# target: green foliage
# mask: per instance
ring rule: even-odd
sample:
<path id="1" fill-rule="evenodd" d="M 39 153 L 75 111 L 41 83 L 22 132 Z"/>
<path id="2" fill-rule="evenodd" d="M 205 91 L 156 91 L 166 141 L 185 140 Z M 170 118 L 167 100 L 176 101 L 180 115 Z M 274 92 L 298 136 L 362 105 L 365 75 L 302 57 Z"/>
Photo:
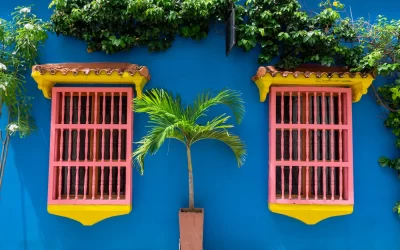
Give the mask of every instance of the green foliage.
<path id="1" fill-rule="evenodd" d="M 214 96 L 209 92 L 205 92 L 199 95 L 193 105 L 184 105 L 180 97 L 159 89 L 153 89 L 146 92 L 141 99 L 134 99 L 135 112 L 149 114 L 150 123 L 150 131 L 138 142 L 139 146 L 133 153 L 133 157 L 142 174 L 144 171 L 144 158 L 148 153 L 155 154 L 163 144 L 166 139 L 175 139 L 181 141 L 189 149 L 195 143 L 201 140 L 208 139 L 218 140 L 229 146 L 234 154 L 239 166 L 242 166 L 245 160 L 246 150 L 244 144 L 239 137 L 229 132 L 233 125 L 227 123 L 230 117 L 225 114 L 223 114 L 204 123 L 199 123 L 199 119 L 205 116 L 210 108 L 217 105 L 225 105 L 231 109 L 238 123 L 242 121 L 245 112 L 243 102 L 238 92 L 230 90 L 224 90 Z"/>
<path id="2" fill-rule="evenodd" d="M 139 46 L 147 46 L 150 51 L 162 51 L 171 47 L 176 35 L 197 40 L 205 38 L 208 34 L 210 21 L 225 21 L 229 10 L 229 0 L 117 0 L 113 1 L 105 0 L 90 1 L 84 0 L 53 0 L 49 7 L 55 8 L 51 18 L 54 30 L 58 34 L 68 35 L 84 40 L 88 45 L 88 51 L 103 51 L 107 53 L 113 53 Z M 238 39 L 238 46 L 248 51 L 259 45 L 262 49 L 259 58 L 259 63 L 268 63 L 274 58 L 279 56 L 280 60 L 277 67 L 287 69 L 292 69 L 303 63 L 318 63 L 323 65 L 342 64 L 352 67 L 357 67 L 360 60 L 363 49 L 358 42 L 354 24 L 349 18 L 341 18 L 341 12 L 344 7 L 339 1 L 332 2 L 328 0 L 321 3 L 319 12 L 311 14 L 302 11 L 298 0 L 275 1 L 271 0 L 248 0 L 245 6 L 235 4 Z"/>
<path id="3" fill-rule="evenodd" d="M 393 20 L 389 21 L 385 16 L 378 16 L 376 22 L 371 24 L 363 19 L 359 19 L 355 24 L 360 43 L 366 48 L 367 52 L 361 61 L 359 67 L 354 70 L 359 71 L 364 71 L 369 72 L 374 71 L 382 75 L 390 75 L 393 73 L 397 72 L 400 67 L 400 62 L 399 58 L 400 52 L 400 20 Z"/>
<path id="4" fill-rule="evenodd" d="M 24 87 L 25 83 L 24 75 L 31 67 L 35 63 L 38 56 L 38 50 L 47 38 L 47 31 L 50 26 L 49 23 L 44 22 L 31 13 L 31 7 L 18 7 L 12 15 L 12 21 L 0 20 L 0 98 L 1 106 L 6 106 L 9 114 L 9 121 L 8 130 L 11 134 L 18 133 L 22 137 L 29 135 L 34 128 L 31 115 L 31 105 L 29 101 L 31 99 L 27 94 Z"/>
<path id="5" fill-rule="evenodd" d="M 357 43 L 355 30 L 350 19 L 342 19 L 339 11 L 345 7 L 339 2 L 331 3 L 329 0 L 320 4 L 321 9 L 320 12 L 310 15 L 301 10 L 301 6 L 297 0 L 273 1 L 275 0 L 247 0 L 246 5 L 245 16 L 247 16 L 247 21 L 239 25 L 238 32 L 239 40 L 237 44 L 247 52 L 260 44 L 262 53 L 259 56 L 259 63 L 268 63 L 274 58 L 278 56 L 280 60 L 277 66 L 284 69 L 292 69 L 300 64 L 307 63 L 316 63 L 328 66 L 335 64 L 344 64 L 351 67 L 357 66 L 363 50 Z"/>
<path id="6" fill-rule="evenodd" d="M 55 10 L 51 18 L 54 31 L 58 34 L 69 35 L 84 40 L 88 46 L 88 50 L 95 51 L 103 51 L 107 53 L 113 53 L 130 49 L 139 46 L 147 46 L 150 51 L 162 51 L 171 47 L 177 33 L 183 37 L 199 40 L 207 36 L 209 29 L 209 22 L 213 20 L 221 20 L 225 18 L 228 8 L 228 1 L 224 0 L 122 0 L 99 0 L 95 1 L 79 0 L 53 0 L 49 6 Z"/>
<path id="7" fill-rule="evenodd" d="M 38 56 L 38 50 L 47 38 L 47 31 L 50 27 L 49 23 L 44 22 L 31 13 L 31 7 L 17 7 L 12 15 L 12 21 L 0 19 L 0 118 L 4 119 L 1 111 L 6 108 L 8 117 L 6 118 L 7 122 L 6 128 L 0 130 L 1 151 L 0 162 L 0 189 L 2 182 L 6 161 L 8 154 L 8 148 L 11 136 L 18 133 L 20 137 L 28 136 L 35 128 L 31 114 L 32 108 L 30 101 L 31 99 L 26 92 L 24 75 L 31 67 L 35 63 Z"/>
<path id="8" fill-rule="evenodd" d="M 388 111 L 388 115 L 384 123 L 386 127 L 390 129 L 396 137 L 395 147 L 400 149 L 400 79 L 398 79 L 400 66 L 399 54 L 400 52 L 400 20 L 389 20 L 383 16 L 378 16 L 376 23 L 370 23 L 362 19 L 357 20 L 354 25 L 361 45 L 365 48 L 365 54 L 358 67 L 354 69 L 355 71 L 370 72 L 389 77 L 393 82 L 381 86 L 375 92 L 378 104 L 382 106 Z M 392 168 L 400 178 L 400 158 L 391 159 L 387 157 L 381 157 L 378 161 L 381 166 Z M 397 202 L 393 210 L 400 214 L 400 202 Z"/>

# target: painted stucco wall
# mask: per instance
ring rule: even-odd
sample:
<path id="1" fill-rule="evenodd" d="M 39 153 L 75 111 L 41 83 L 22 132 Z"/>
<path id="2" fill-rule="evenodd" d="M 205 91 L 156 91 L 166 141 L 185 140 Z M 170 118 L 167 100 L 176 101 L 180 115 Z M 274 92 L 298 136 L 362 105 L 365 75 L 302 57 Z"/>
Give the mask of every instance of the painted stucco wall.
<path id="1" fill-rule="evenodd" d="M 193 157 L 196 206 L 205 208 L 204 250 L 259 250 L 263 249 L 290 250 L 316 250 L 345 249 L 364 250 L 377 249 L 392 250 L 400 248 L 400 220 L 392 210 L 394 203 L 400 199 L 400 181 L 392 171 L 378 167 L 377 160 L 381 155 L 396 156 L 393 135 L 383 127 L 384 115 L 370 93 L 353 106 L 355 206 L 353 215 L 327 219 L 314 226 L 308 226 L 294 219 L 271 213 L 267 208 L 268 187 L 268 103 L 259 103 L 257 87 L 250 80 L 258 68 L 256 50 L 246 54 L 236 47 L 229 57 L 225 57 L 225 38 L 223 26 L 218 26 L 212 29 L 208 38 L 200 42 L 178 39 L 169 51 L 162 53 L 148 53 L 145 48 L 135 49 L 128 53 L 119 53 L 111 56 L 100 53 L 87 54 L 85 45 L 81 42 L 70 38 L 51 35 L 41 55 L 41 63 L 82 62 L 129 62 L 147 66 L 151 71 L 152 79 L 146 88 L 165 88 L 181 95 L 185 101 L 192 102 L 196 95 L 204 89 L 218 90 L 227 87 L 242 91 L 247 111 L 244 122 L 233 130 L 247 143 L 248 149 L 247 161 L 241 170 L 237 168 L 234 157 L 227 147 L 217 142 L 207 141 L 196 144 L 193 149 Z M 133 176 L 133 209 L 130 215 L 108 219 L 91 227 L 85 227 L 75 221 L 47 214 L 47 190 L 50 117 L 50 101 L 44 98 L 28 75 L 28 91 L 35 97 L 33 107 L 38 131 L 25 140 L 14 138 L 11 144 L 0 202 L 0 250 L 25 249 L 122 249 L 145 250 L 178 250 L 179 229 L 178 224 L 178 208 L 187 207 L 188 196 L 186 158 L 184 146 L 175 141 L 167 142 L 157 155 L 146 158 L 146 169 L 143 177 L 135 170 Z M 390 0 L 372 1 L 348 0 L 344 4 L 351 5 L 354 17 L 362 15 L 373 18 L 380 13 L 393 18 L 399 18 L 400 1 Z M 15 5 L 35 4 L 34 11 L 44 19 L 49 19 L 48 0 L 2 0 L 0 6 L 0 17 L 8 19 Z M 138 141 L 146 132 L 147 116 L 135 114 L 134 140 Z M 317 1 L 301 0 L 308 10 L 317 9 Z M 216 114 L 229 110 L 215 108 L 211 113 Z"/>

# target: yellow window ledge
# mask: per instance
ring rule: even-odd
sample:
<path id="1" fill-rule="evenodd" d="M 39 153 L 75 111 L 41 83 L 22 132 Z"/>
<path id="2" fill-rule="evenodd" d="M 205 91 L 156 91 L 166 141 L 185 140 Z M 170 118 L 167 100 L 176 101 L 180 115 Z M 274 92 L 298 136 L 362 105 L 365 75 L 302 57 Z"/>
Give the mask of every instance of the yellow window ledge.
<path id="1" fill-rule="evenodd" d="M 51 214 L 64 217 L 75 220 L 79 222 L 85 226 L 91 226 L 101 221 L 111 217 L 129 214 L 132 209 L 132 205 L 58 205 L 48 204 L 48 212 Z"/>
<path id="2" fill-rule="evenodd" d="M 42 90 L 44 97 L 50 99 L 52 88 L 56 83 L 73 84 L 128 84 L 135 85 L 135 88 L 138 98 L 141 98 L 143 89 L 145 85 L 151 78 L 147 67 L 134 64 L 122 63 L 67 63 L 63 64 L 55 64 L 35 65 L 32 69 L 32 76 L 37 83 L 40 90 Z"/>
<path id="3" fill-rule="evenodd" d="M 269 203 L 269 210 L 275 213 L 285 215 L 299 220 L 303 222 L 308 225 L 314 225 L 323 220 L 332 217 L 346 215 L 353 213 L 353 205 L 314 205 L 285 204 L 281 204 Z"/>
<path id="4" fill-rule="evenodd" d="M 361 99 L 362 95 L 366 94 L 375 77 L 370 74 L 347 72 L 345 68 L 315 66 L 311 67 L 301 68 L 297 71 L 289 72 L 291 71 L 277 71 L 273 66 L 259 67 L 256 75 L 252 79 L 258 87 L 260 96 L 260 101 L 265 102 L 271 86 L 313 86 L 336 87 L 350 87 L 352 90 L 352 98 L 353 102 L 357 102 Z"/>

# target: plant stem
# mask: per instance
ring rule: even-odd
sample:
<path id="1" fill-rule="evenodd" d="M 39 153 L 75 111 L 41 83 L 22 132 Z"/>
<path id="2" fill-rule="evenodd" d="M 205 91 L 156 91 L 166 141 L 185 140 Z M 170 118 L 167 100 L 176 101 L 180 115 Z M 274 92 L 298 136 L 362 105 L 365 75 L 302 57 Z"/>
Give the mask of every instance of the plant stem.
<path id="1" fill-rule="evenodd" d="M 188 167 L 189 177 L 189 208 L 190 210 L 194 210 L 194 185 L 193 181 L 192 164 L 190 147 L 188 145 L 187 147 Z"/>

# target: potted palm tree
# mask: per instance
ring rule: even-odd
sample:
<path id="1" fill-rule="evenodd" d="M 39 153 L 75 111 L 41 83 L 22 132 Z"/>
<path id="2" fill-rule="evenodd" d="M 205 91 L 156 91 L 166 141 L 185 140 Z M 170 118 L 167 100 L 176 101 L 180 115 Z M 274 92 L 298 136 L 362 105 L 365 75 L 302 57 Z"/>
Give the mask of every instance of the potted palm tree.
<path id="1" fill-rule="evenodd" d="M 227 123 L 230 117 L 225 114 L 216 117 L 203 124 L 198 123 L 199 118 L 206 116 L 207 111 L 212 107 L 218 105 L 226 105 L 232 110 L 237 122 L 240 123 L 243 119 L 245 111 L 242 98 L 239 92 L 228 90 L 224 90 L 213 96 L 210 92 L 206 91 L 199 95 L 197 99 L 192 105 L 183 105 L 180 97 L 159 89 L 153 89 L 146 92 L 141 99 L 136 98 L 134 101 L 135 112 L 142 113 L 147 113 L 149 116 L 151 128 L 149 132 L 138 142 L 139 146 L 133 153 L 133 159 L 140 169 L 142 175 L 144 170 L 144 159 L 147 153 L 155 154 L 162 145 L 166 139 L 175 139 L 185 144 L 188 163 L 189 195 L 189 208 L 182 208 L 179 212 L 180 236 L 181 250 L 203 250 L 203 209 L 196 209 L 194 203 L 194 185 L 192 167 L 191 150 L 191 146 L 195 143 L 201 140 L 210 139 L 221 141 L 231 148 L 233 152 L 239 167 L 244 164 L 246 153 L 245 145 L 239 137 L 228 132 L 228 130 L 234 126 Z"/>

